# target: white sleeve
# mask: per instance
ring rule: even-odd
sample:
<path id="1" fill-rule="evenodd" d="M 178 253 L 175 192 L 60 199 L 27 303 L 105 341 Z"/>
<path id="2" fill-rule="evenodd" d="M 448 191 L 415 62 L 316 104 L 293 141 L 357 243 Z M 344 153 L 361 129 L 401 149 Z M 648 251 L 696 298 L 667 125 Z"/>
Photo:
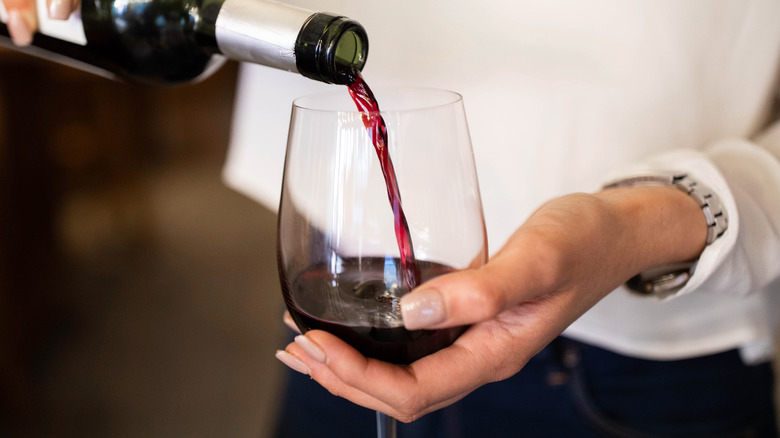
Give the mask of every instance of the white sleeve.
<path id="1" fill-rule="evenodd" d="M 741 295 L 760 290 L 780 276 L 780 121 L 753 141 L 742 139 L 722 139 L 700 150 L 679 150 L 655 156 L 640 163 L 619 169 L 610 176 L 610 180 L 629 176 L 643 172 L 666 171 L 685 172 L 701 183 L 711 188 L 721 199 L 728 215 L 728 228 L 724 235 L 705 248 L 688 283 L 674 297 L 695 291 Z"/>
<path id="2" fill-rule="evenodd" d="M 734 246 L 719 256 L 713 266 L 700 266 L 703 276 L 693 286 L 737 294 L 742 294 L 761 289 L 780 276 L 780 122 L 776 122 L 773 126 L 755 141 L 733 139 L 718 142 L 708 150 L 708 155 L 721 172 L 730 189 L 730 194 L 735 204 L 735 214 L 739 218 L 734 224 L 736 229 Z"/>

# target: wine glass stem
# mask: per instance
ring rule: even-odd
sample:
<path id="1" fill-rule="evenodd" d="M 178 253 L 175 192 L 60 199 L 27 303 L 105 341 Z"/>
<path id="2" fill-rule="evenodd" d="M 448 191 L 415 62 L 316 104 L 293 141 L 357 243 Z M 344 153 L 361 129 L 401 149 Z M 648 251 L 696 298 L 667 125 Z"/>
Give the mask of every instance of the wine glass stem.
<path id="1" fill-rule="evenodd" d="M 383 413 L 376 411 L 377 427 L 377 438 L 396 438 L 396 421 L 394 418 L 390 417 Z"/>

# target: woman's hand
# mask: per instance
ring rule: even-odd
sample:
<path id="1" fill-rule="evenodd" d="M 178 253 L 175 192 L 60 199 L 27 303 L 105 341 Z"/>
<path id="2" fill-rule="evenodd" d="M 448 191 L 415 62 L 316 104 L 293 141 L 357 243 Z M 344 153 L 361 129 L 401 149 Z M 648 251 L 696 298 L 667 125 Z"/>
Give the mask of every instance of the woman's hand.
<path id="1" fill-rule="evenodd" d="M 513 235 L 502 249 L 483 267 L 449 274 L 430 280 L 401 300 L 405 324 L 408 329 L 431 329 L 471 324 L 470 328 L 449 347 L 421 359 L 408 366 L 400 366 L 365 357 L 332 334 L 316 330 L 300 336 L 284 350 L 277 353 L 278 358 L 293 368 L 309 375 L 332 393 L 368 408 L 378 410 L 406 422 L 453 403 L 484 384 L 505 379 L 517 373 L 528 361 L 589 308 L 636 273 L 661 263 L 689 260 L 698 256 L 706 244 L 706 222 L 696 202 L 676 189 L 661 187 L 637 187 L 604 191 L 595 195 L 575 194 L 550 201 L 533 214 Z"/>
<path id="2" fill-rule="evenodd" d="M 37 21 L 35 0 L 2 0 L 8 15 L 7 27 L 13 42 L 18 46 L 25 46 L 30 44 L 38 25 Z M 72 12 L 78 9 L 80 0 L 47 0 L 47 12 L 49 17 L 53 19 L 66 20 Z"/>

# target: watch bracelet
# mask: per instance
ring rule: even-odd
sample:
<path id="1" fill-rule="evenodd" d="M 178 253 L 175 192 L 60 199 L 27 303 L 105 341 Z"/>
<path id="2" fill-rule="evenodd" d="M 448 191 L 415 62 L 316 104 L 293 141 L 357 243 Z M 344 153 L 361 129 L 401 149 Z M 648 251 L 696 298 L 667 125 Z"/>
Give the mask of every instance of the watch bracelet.
<path id="1" fill-rule="evenodd" d="M 684 192 L 696 201 L 702 210 L 707 224 L 707 245 L 712 243 L 724 234 L 728 227 L 728 216 L 719 197 L 708 187 L 700 183 L 685 173 L 655 173 L 634 176 L 614 181 L 603 186 L 604 189 L 651 185 L 668 186 Z M 631 291 L 644 295 L 648 295 L 663 298 L 675 293 L 684 287 L 692 275 L 696 265 L 695 261 L 666 264 L 638 274 L 625 283 Z"/>

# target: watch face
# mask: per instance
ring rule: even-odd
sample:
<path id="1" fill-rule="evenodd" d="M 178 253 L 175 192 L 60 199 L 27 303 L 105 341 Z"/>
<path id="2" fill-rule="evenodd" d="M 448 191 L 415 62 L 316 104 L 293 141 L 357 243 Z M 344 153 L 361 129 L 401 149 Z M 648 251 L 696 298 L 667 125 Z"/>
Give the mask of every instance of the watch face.
<path id="1" fill-rule="evenodd" d="M 663 265 L 643 272 L 633 277 L 627 281 L 626 286 L 632 291 L 645 296 L 653 296 L 661 298 L 674 294 L 687 284 L 693 272 L 695 266 L 695 262 L 684 262 Z"/>

